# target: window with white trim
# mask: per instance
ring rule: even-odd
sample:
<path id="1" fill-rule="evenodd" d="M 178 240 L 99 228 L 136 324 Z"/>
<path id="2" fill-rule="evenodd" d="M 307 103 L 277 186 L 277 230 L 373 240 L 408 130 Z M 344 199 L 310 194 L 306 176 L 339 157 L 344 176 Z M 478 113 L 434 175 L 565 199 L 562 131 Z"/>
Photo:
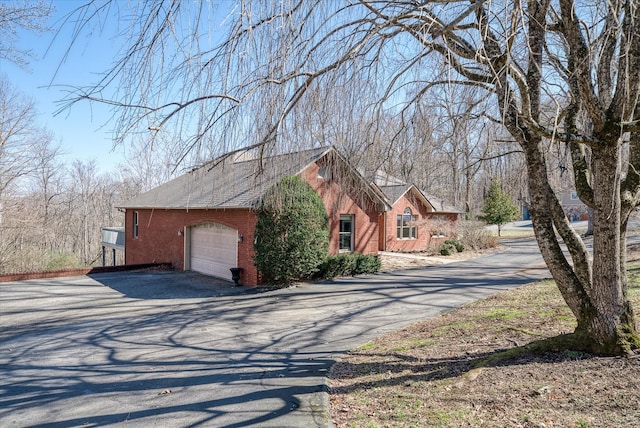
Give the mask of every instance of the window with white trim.
<path id="1" fill-rule="evenodd" d="M 339 234 L 339 250 L 342 252 L 350 252 L 354 251 L 354 215 L 340 215 Z"/>
<path id="2" fill-rule="evenodd" d="M 134 211 L 133 213 L 132 232 L 133 239 L 138 238 L 139 232 L 139 215 L 138 211 Z"/>
<path id="3" fill-rule="evenodd" d="M 410 208 L 406 208 L 402 215 L 397 215 L 397 239 L 417 239 L 417 228 L 416 224 L 417 220 L 417 215 L 413 215 Z"/>

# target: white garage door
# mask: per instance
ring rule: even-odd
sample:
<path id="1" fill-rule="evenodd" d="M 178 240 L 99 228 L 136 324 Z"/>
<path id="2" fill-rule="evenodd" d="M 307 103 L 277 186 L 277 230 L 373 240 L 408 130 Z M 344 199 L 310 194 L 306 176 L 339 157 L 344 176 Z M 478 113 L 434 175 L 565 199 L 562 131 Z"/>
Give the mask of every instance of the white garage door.
<path id="1" fill-rule="evenodd" d="M 191 261 L 190 266 L 191 270 L 218 277 L 230 280 L 231 276 L 230 268 L 237 267 L 237 247 L 238 235 L 237 230 L 215 223 L 206 224 L 195 226 L 191 228 Z"/>

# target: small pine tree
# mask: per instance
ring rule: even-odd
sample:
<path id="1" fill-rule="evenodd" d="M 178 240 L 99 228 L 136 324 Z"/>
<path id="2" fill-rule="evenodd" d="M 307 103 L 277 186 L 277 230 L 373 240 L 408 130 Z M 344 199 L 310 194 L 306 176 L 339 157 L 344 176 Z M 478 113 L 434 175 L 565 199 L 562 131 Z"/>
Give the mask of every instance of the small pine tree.
<path id="1" fill-rule="evenodd" d="M 309 277 L 318 270 L 319 266 L 327 256 L 329 244 L 328 218 L 322 200 L 309 184 L 298 176 L 289 176 L 282 179 L 266 192 L 257 210 L 257 221 L 254 246 L 256 267 L 264 276 L 267 282 L 275 284 L 287 284 L 295 280 Z"/>
<path id="2" fill-rule="evenodd" d="M 493 179 L 488 193 L 485 199 L 482 211 L 485 214 L 480 218 L 488 224 L 498 226 L 498 236 L 501 236 L 501 228 L 503 224 L 516 220 L 519 211 L 518 206 L 514 203 L 509 195 L 503 191 L 499 180 Z"/>

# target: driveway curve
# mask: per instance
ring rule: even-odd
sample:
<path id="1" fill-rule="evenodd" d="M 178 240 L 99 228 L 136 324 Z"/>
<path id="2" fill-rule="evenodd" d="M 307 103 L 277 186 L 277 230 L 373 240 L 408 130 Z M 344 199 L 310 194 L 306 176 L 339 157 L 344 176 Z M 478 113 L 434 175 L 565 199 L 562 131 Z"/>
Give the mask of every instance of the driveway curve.
<path id="1" fill-rule="evenodd" d="M 468 261 L 420 269 L 351 278 L 258 293 L 189 273 L 165 272 L 136 272 L 37 280 L 0 284 L 0 426 L 66 427 L 71 426 L 207 426 L 330 427 L 325 375 L 336 359 L 345 352 L 381 334 L 497 292 L 548 276 L 534 241 L 511 241 L 506 251 Z"/>

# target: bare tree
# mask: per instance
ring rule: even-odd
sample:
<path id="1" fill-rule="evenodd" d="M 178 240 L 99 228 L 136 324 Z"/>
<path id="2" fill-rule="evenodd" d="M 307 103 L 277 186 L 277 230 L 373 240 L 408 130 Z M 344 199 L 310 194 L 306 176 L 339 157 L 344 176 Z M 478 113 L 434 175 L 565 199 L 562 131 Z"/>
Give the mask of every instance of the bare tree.
<path id="1" fill-rule="evenodd" d="M 366 118 L 373 124 L 384 115 L 401 115 L 445 85 L 473 86 L 491 96 L 501 122 L 525 156 L 532 220 L 540 250 L 563 296 L 579 323 L 573 335 L 566 337 L 568 346 L 609 354 L 629 352 L 640 347 L 633 311 L 628 299 L 625 257 L 626 228 L 630 212 L 637 206 L 640 181 L 640 73 L 640 9 L 636 1 L 579 2 L 572 0 L 493 1 L 439 0 L 417 2 L 412 0 L 339 2 L 294 0 L 290 1 L 222 3 L 217 15 L 201 3 L 140 1 L 134 5 L 131 42 L 118 63 L 93 87 L 78 89 L 75 100 L 98 100 L 122 108 L 116 131 L 122 138 L 133 130 L 151 126 L 168 130 L 172 125 L 187 137 L 180 144 L 183 151 L 211 143 L 224 150 L 240 145 L 269 147 L 285 137 L 297 110 L 306 108 L 306 96 L 316 88 L 351 82 L 368 82 Z M 578 195 L 594 212 L 593 262 L 583 241 L 569 224 L 549 182 L 548 145 L 569 144 Z M 113 99 L 103 99 L 100 94 L 120 76 L 122 84 Z M 629 162 L 623 162 L 623 137 L 629 137 Z M 227 24 L 225 37 L 213 32 L 223 22 Z M 332 105 L 323 105 L 322 114 L 341 120 L 331 115 Z M 568 247 L 571 261 L 561 252 L 561 241 Z M 96 7 L 93 2 L 80 10 L 83 14 Z M 587 121 L 577 120 L 582 113 Z"/>
<path id="2" fill-rule="evenodd" d="M 446 196 L 456 206 L 460 206 L 462 201 L 467 213 L 472 212 L 472 198 L 474 177 L 480 172 L 487 154 L 494 142 L 489 139 L 490 132 L 489 127 L 493 125 L 487 109 L 491 110 L 492 106 L 488 102 L 486 94 L 471 86 L 445 85 L 440 93 L 434 93 L 432 102 L 436 108 L 432 109 L 438 118 L 435 135 L 437 142 L 432 149 L 442 155 L 449 180 L 447 186 L 449 190 Z"/>
<path id="3" fill-rule="evenodd" d="M 43 0 L 35 1 L 29 0 L 15 1 L 4 1 L 0 2 L 0 59 L 4 59 L 10 61 L 23 68 L 27 67 L 30 59 L 33 57 L 33 51 L 19 47 L 18 34 L 20 30 L 40 33 L 48 30 L 46 22 L 52 11 L 51 5 Z"/>
<path id="4" fill-rule="evenodd" d="M 167 141 L 161 138 L 155 138 L 139 139 L 130 144 L 127 148 L 126 158 L 128 159 L 127 163 L 118 165 L 121 177 L 130 183 L 137 192 L 141 192 L 149 190 L 175 177 L 176 174 L 182 172 L 175 163 L 178 155 L 170 141 Z"/>
<path id="5" fill-rule="evenodd" d="M 33 243 L 44 252 L 60 251 L 62 244 L 61 237 L 58 233 L 57 223 L 63 216 L 59 209 L 64 190 L 64 168 L 59 159 L 62 151 L 60 145 L 54 145 L 51 139 L 43 140 L 33 147 L 35 159 L 33 171 L 28 176 L 31 186 L 29 193 L 33 201 L 32 216 L 34 223 L 31 228 L 33 234 L 37 236 L 38 243 Z"/>
<path id="6" fill-rule="evenodd" d="M 72 163 L 69 171 L 70 179 L 68 183 L 69 189 L 67 193 L 69 200 L 70 216 L 68 220 L 71 226 L 73 241 L 73 253 L 77 255 L 83 264 L 90 265 L 99 257 L 98 249 L 99 231 L 102 225 L 100 216 L 94 214 L 101 211 L 95 206 L 99 201 L 100 184 L 101 180 L 98 175 L 96 161 L 84 162 L 77 160 Z"/>
<path id="7" fill-rule="evenodd" d="M 11 85 L 4 75 L 0 75 L 0 197 L 12 183 L 33 169 L 34 154 L 31 148 L 38 144 L 38 140 L 50 138 L 48 133 L 37 125 L 34 102 Z"/>
<path id="8" fill-rule="evenodd" d="M 23 148 L 29 152 L 30 167 L 19 177 L 14 180 L 15 185 L 7 186 L 0 196 L 0 237 L 0 272 L 10 272 L 47 269 L 52 254 L 62 252 L 63 241 L 56 226 L 64 216 L 58 209 L 58 200 L 61 195 L 64 168 L 59 162 L 60 147 L 52 144 L 52 135 L 45 130 L 33 126 L 37 132 L 29 138 L 29 144 Z"/>

